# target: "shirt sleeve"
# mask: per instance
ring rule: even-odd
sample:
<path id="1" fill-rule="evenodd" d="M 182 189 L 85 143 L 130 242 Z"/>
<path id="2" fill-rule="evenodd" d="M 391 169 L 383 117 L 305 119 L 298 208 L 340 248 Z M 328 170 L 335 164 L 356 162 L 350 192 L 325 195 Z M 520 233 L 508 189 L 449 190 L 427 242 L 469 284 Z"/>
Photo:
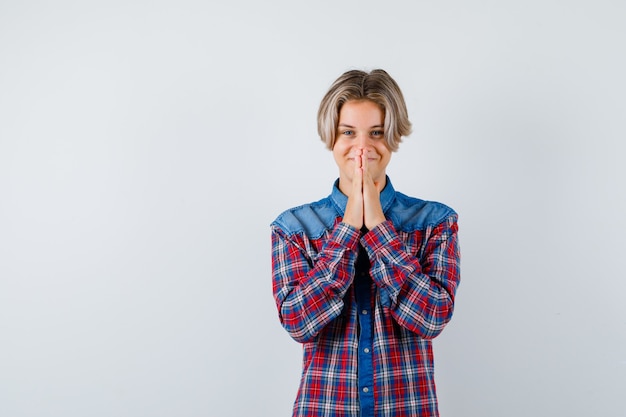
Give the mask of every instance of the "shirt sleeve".
<path id="1" fill-rule="evenodd" d="M 456 290 L 460 282 L 460 254 L 457 235 L 458 227 L 455 213 L 436 226 L 427 228 L 422 237 L 424 249 L 419 259 L 408 253 L 402 240 L 389 220 L 375 227 L 361 239 L 372 261 L 371 274 L 380 291 L 381 304 L 388 309 L 397 323 L 425 339 L 431 339 L 439 335 L 452 316 Z"/>
<path id="2" fill-rule="evenodd" d="M 358 246 L 359 230 L 342 222 L 337 224 L 324 244 L 320 252 L 313 257 L 306 249 L 305 238 L 300 235 L 287 235 L 278 225 L 272 225 L 271 231 L 272 249 L 272 268 L 273 294 L 278 310 L 280 322 L 294 340 L 303 343 L 314 339 L 324 327 L 341 313 L 344 304 L 343 298 L 353 279 Z"/>

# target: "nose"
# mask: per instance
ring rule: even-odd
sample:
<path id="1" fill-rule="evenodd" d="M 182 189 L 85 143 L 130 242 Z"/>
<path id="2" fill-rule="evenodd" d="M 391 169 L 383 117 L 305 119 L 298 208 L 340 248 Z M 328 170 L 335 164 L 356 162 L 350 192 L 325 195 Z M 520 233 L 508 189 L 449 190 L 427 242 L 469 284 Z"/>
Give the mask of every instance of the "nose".
<path id="1" fill-rule="evenodd" d="M 355 146 L 359 148 L 366 148 L 369 144 L 369 138 L 367 134 L 360 134 L 356 136 Z"/>

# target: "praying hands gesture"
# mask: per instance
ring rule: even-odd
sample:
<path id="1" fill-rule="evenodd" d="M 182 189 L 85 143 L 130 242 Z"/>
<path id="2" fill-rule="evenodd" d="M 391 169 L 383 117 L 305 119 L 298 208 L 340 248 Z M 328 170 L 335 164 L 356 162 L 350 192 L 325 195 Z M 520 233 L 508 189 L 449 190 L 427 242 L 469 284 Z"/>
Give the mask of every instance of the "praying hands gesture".
<path id="1" fill-rule="evenodd" d="M 338 134 L 332 150 L 340 171 L 339 188 L 348 198 L 343 220 L 347 224 L 360 229 L 364 226 L 369 230 L 386 220 L 380 202 L 380 192 L 384 188 L 386 181 L 385 169 L 391 157 L 391 152 L 385 140 L 384 127 L 384 115 L 380 107 L 371 101 L 347 101 L 342 107 L 339 115 Z"/>
<path id="2" fill-rule="evenodd" d="M 352 176 L 352 182 L 347 204 L 343 220 L 346 223 L 359 229 L 364 225 L 369 230 L 386 220 L 382 208 L 380 201 L 380 192 L 385 184 L 374 181 L 369 168 L 369 157 L 370 151 L 363 148 L 354 150 L 354 172 Z"/>

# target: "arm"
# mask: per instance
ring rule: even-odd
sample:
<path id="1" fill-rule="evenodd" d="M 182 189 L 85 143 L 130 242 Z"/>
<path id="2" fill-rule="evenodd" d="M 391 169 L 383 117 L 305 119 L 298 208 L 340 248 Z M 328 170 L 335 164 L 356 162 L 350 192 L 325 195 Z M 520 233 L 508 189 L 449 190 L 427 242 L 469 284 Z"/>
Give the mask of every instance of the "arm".
<path id="1" fill-rule="evenodd" d="M 359 231 L 345 223 L 338 223 L 314 261 L 305 251 L 304 242 L 298 242 L 298 237 L 289 236 L 277 226 L 273 225 L 271 230 L 272 246 L 272 265 L 273 293 L 278 309 L 280 322 L 294 340 L 302 343 L 312 340 L 325 326 L 339 315 L 343 308 L 343 298 L 354 277 L 354 265 L 357 254 Z"/>
<path id="2" fill-rule="evenodd" d="M 457 236 L 458 225 L 456 215 L 452 215 L 436 226 L 425 231 L 423 255 L 420 260 L 406 252 L 403 242 L 390 221 L 380 224 L 363 237 L 364 245 L 368 251 L 372 264 L 371 274 L 373 279 L 380 289 L 382 306 L 389 308 L 391 314 L 398 324 L 426 339 L 432 339 L 440 333 L 452 317 L 455 293 L 460 281 L 460 255 Z"/>

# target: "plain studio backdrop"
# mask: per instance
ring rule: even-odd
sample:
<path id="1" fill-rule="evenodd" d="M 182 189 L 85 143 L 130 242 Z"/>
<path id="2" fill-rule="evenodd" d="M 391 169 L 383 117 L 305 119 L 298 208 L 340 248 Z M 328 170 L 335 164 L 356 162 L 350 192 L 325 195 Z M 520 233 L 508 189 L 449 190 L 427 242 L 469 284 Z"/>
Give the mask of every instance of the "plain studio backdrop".
<path id="1" fill-rule="evenodd" d="M 335 77 L 350 69 L 385 68 L 403 88 L 414 130 L 391 160 L 388 172 L 399 192 L 452 205 L 460 215 L 462 278 L 454 319 L 434 344 L 441 413 L 444 417 L 626 416 L 625 197 L 626 85 L 626 3 L 617 0 L 443 1 L 10 1 L 0 0 L 0 417 L 147 416 L 289 416 L 300 376 L 301 348 L 280 326 L 271 293 L 269 224 L 282 210 L 327 196 L 339 171 L 316 134 L 316 108 Z"/>

